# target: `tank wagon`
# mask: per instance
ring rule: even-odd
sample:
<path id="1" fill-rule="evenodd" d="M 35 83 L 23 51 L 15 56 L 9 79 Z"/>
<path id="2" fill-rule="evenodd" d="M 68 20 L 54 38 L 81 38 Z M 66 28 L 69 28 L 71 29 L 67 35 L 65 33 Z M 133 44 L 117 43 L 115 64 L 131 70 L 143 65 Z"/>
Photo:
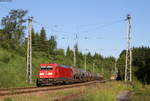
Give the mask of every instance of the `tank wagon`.
<path id="1" fill-rule="evenodd" d="M 103 76 L 98 74 L 87 71 L 84 70 L 76 67 L 69 66 L 53 63 L 49 63 L 51 64 L 40 64 L 40 66 L 37 79 L 36 84 L 38 86 L 46 85 L 50 85 L 67 84 L 81 82 L 85 82 L 95 80 L 102 80 L 103 78 Z"/>

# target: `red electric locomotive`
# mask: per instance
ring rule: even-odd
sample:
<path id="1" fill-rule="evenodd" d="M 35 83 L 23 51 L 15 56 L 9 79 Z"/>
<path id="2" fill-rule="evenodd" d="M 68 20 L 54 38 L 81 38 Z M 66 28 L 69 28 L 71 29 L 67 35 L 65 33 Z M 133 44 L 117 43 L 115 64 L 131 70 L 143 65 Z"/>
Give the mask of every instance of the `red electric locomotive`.
<path id="1" fill-rule="evenodd" d="M 37 82 L 37 86 L 39 86 L 49 84 L 51 85 L 61 83 L 66 83 L 67 81 L 71 81 L 73 77 L 73 72 L 71 68 L 71 67 L 63 65 L 55 64 L 40 64 L 40 69 L 38 75 Z"/>
<path id="2" fill-rule="evenodd" d="M 40 64 L 40 69 L 38 75 L 37 82 L 37 86 L 48 85 L 64 84 L 79 82 L 84 82 L 94 80 L 100 80 L 102 76 L 101 76 L 98 74 L 89 72 L 79 68 L 75 67 L 68 66 L 57 64 Z"/>

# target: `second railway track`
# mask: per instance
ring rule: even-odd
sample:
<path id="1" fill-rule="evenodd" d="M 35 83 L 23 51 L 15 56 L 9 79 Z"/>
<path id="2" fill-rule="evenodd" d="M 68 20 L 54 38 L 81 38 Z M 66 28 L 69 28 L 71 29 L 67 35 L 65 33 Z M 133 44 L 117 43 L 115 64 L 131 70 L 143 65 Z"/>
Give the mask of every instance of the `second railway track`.
<path id="1" fill-rule="evenodd" d="M 80 83 L 68 85 L 55 86 L 41 87 L 34 87 L 20 88 L 16 88 L 4 89 L 0 89 L 0 96 L 8 96 L 22 94 L 33 93 L 38 92 L 51 91 L 64 89 L 77 87 L 90 85 L 96 83 L 101 82 L 105 82 L 109 80 L 104 80 L 100 81 L 95 81 Z"/>

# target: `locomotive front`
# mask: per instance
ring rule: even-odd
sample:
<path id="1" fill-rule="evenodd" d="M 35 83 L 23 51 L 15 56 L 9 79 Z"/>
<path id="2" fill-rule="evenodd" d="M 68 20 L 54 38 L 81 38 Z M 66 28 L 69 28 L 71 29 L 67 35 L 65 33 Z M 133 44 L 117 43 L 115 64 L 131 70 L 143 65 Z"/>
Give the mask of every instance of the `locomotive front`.
<path id="1" fill-rule="evenodd" d="M 38 74 L 37 83 L 36 82 L 37 86 L 39 86 L 48 84 L 52 84 L 54 82 L 55 78 L 55 74 L 56 64 L 40 64 L 40 69 Z"/>

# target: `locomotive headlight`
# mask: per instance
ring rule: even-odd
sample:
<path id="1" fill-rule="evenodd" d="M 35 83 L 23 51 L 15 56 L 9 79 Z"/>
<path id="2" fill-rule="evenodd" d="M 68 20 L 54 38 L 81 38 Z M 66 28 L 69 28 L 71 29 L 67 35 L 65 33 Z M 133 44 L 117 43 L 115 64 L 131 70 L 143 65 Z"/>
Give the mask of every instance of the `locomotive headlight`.
<path id="1" fill-rule="evenodd" d="M 44 73 L 40 73 L 39 75 L 44 75 Z"/>
<path id="2" fill-rule="evenodd" d="M 48 73 L 48 75 L 52 75 L 54 73 Z"/>

